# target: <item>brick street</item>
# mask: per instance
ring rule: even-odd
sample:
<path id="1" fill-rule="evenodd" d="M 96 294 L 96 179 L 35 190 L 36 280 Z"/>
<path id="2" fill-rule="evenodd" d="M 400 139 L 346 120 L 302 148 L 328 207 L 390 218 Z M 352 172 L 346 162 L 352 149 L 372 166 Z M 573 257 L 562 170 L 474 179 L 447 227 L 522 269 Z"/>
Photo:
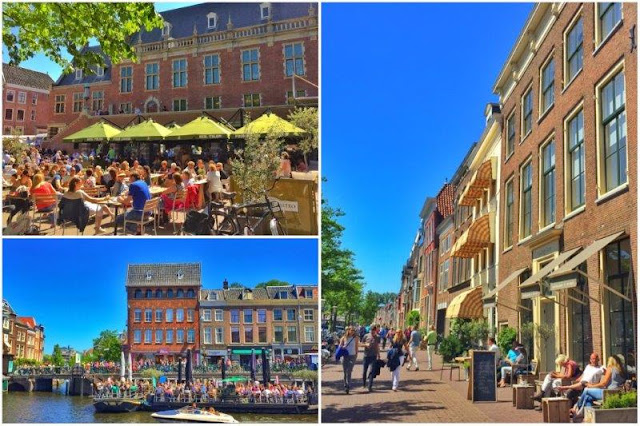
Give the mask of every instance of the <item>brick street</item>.
<path id="1" fill-rule="evenodd" d="M 352 377 L 355 388 L 351 390 L 350 395 L 345 395 L 342 380 L 342 366 L 334 361 L 327 362 L 322 369 L 322 405 L 321 418 L 323 423 L 368 422 L 401 422 L 424 423 L 445 422 L 486 423 L 490 422 L 533 423 L 542 422 L 542 412 L 535 410 L 517 410 L 512 405 L 512 391 L 511 387 L 498 389 L 498 403 L 472 403 L 466 399 L 467 385 L 463 375 L 458 382 L 458 373 L 454 369 L 452 382 L 449 378 L 449 371 L 445 370 L 441 382 L 440 377 L 441 357 L 434 354 L 434 371 L 427 371 L 426 352 L 420 350 L 419 355 L 420 371 L 407 371 L 403 369 L 400 375 L 400 384 L 397 392 L 391 391 L 391 373 L 386 367 L 374 382 L 373 392 L 369 393 L 362 385 L 362 354 L 360 352 Z"/>

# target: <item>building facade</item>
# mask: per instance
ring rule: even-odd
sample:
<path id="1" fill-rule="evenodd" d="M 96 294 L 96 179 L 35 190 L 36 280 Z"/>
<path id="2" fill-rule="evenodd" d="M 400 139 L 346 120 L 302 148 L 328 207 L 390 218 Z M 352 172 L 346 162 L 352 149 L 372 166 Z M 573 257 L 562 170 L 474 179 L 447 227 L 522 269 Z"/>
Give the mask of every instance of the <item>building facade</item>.
<path id="1" fill-rule="evenodd" d="M 192 350 L 193 362 L 197 362 L 199 358 L 200 336 L 199 296 L 201 288 L 201 265 L 197 263 L 177 263 L 175 264 L 133 264 L 128 266 L 126 283 L 127 303 L 127 343 L 124 351 L 130 352 L 133 360 L 143 360 L 147 359 L 157 362 L 167 361 L 171 362 L 185 356 L 188 349 Z"/>
<path id="2" fill-rule="evenodd" d="M 49 135 L 53 136 L 66 127 L 82 114 L 120 114 L 153 113 L 167 111 L 209 111 L 214 113 L 245 108 L 251 114 L 253 108 L 288 105 L 318 96 L 318 32 L 316 3 L 206 3 L 161 12 L 165 27 L 148 32 L 144 30 L 132 36 L 130 43 L 138 56 L 138 62 L 125 61 L 116 65 L 105 57 L 105 66 L 93 69 L 91 74 L 85 74 L 80 70 L 61 76 L 52 88 L 49 121 Z M 100 47 L 86 47 L 100 53 Z"/>
<path id="3" fill-rule="evenodd" d="M 51 87 L 54 82 L 48 74 L 35 71 L 3 63 L 2 75 L 3 93 L 3 135 L 12 135 L 12 134 L 33 136 L 46 133 L 50 110 L 50 95 Z"/>
<path id="4" fill-rule="evenodd" d="M 501 283 L 496 295 L 498 325 L 523 329 L 532 322 L 535 330 L 530 346 L 543 371 L 552 368 L 556 353 L 565 353 L 582 364 L 588 362 L 589 354 L 595 350 L 603 358 L 620 353 L 630 365 L 634 365 L 637 336 L 635 279 L 637 236 L 637 50 L 634 46 L 638 6 L 634 3 L 542 3 L 536 5 L 496 81 L 493 91 L 500 97 L 503 119 L 500 227 L 502 231 L 499 279 Z"/>
<path id="5" fill-rule="evenodd" d="M 44 353 L 44 327 L 36 321 L 34 317 L 28 317 L 18 316 L 6 300 L 3 300 L 3 358 L 7 361 L 12 360 L 17 358 L 33 360 L 42 362 Z M 7 371 L 7 366 L 3 360 L 3 371 Z"/>

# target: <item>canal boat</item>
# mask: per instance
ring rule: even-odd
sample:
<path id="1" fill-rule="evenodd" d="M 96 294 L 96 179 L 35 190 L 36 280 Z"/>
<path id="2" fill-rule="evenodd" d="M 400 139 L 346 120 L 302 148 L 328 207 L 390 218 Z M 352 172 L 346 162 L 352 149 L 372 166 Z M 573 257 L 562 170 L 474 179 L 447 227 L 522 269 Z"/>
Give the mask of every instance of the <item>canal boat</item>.
<path id="1" fill-rule="evenodd" d="M 238 423 L 233 417 L 227 414 L 215 411 L 210 411 L 203 409 L 188 406 L 175 410 L 170 410 L 158 412 L 151 415 L 154 419 L 164 422 L 195 423 L 221 423 L 225 424 Z"/>
<path id="2" fill-rule="evenodd" d="M 107 413 L 123 413 L 136 411 L 141 409 L 143 404 L 145 403 L 145 399 L 142 397 L 97 397 L 92 401 L 96 412 Z"/>

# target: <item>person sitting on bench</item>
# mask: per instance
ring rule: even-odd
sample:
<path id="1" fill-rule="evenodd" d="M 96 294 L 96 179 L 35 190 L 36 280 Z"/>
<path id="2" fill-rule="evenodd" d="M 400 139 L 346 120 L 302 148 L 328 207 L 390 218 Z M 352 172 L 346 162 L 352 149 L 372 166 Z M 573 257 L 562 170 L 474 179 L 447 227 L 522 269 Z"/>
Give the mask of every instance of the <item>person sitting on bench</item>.
<path id="1" fill-rule="evenodd" d="M 555 361 L 556 366 L 560 367 L 561 371 L 554 371 L 547 374 L 541 387 L 541 390 L 532 397 L 534 400 L 541 401 L 543 397 L 549 397 L 553 389 L 557 389 L 562 383 L 563 379 L 569 379 L 574 380 L 580 376 L 581 372 L 579 367 L 575 361 L 570 359 L 567 355 L 559 354 Z"/>

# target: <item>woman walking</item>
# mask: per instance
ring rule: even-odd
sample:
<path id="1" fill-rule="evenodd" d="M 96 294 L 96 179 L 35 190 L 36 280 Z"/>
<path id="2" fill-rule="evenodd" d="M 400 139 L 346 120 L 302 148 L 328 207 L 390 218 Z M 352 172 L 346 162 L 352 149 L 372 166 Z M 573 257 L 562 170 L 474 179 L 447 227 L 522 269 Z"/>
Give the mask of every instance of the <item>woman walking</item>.
<path id="1" fill-rule="evenodd" d="M 399 375 L 406 355 L 409 351 L 408 343 L 406 338 L 402 329 L 397 329 L 394 336 L 391 344 L 391 348 L 388 353 L 388 365 L 392 373 L 392 390 L 396 392 L 399 384 Z"/>
<path id="2" fill-rule="evenodd" d="M 349 394 L 351 383 L 351 379 L 353 368 L 355 364 L 358 352 L 358 343 L 359 339 L 357 338 L 354 327 L 352 326 L 347 327 L 345 335 L 341 339 L 339 345 L 347 351 L 347 354 L 343 356 L 343 361 L 344 385 L 346 394 Z"/>

